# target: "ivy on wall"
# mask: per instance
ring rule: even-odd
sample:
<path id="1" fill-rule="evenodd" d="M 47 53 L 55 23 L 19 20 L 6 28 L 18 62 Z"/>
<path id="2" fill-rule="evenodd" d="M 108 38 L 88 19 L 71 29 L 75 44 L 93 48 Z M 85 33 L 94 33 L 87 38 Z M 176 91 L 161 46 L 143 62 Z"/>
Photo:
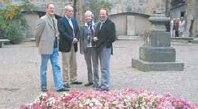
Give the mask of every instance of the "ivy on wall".
<path id="1" fill-rule="evenodd" d="M 23 0 L 21 4 L 19 5 L 5 4 L 5 8 L 1 9 L 0 10 L 0 30 L 2 31 L 1 33 L 3 37 L 9 39 L 11 43 L 19 43 L 27 36 L 25 36 L 28 29 L 27 21 L 26 20 L 24 16 L 24 12 L 31 12 L 32 9 L 34 9 L 34 5 L 29 2 L 29 0 Z"/>

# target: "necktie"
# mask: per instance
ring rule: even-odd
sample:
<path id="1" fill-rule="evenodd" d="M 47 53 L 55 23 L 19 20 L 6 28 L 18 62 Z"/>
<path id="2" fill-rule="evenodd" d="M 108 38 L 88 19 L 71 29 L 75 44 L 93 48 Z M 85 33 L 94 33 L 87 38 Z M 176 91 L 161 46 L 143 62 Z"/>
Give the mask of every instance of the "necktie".
<path id="1" fill-rule="evenodd" d="M 53 25 L 54 30 L 55 28 L 55 24 L 54 19 L 52 19 Z"/>
<path id="2" fill-rule="evenodd" d="M 54 19 L 52 18 L 53 27 L 55 36 L 56 36 L 56 27 Z"/>

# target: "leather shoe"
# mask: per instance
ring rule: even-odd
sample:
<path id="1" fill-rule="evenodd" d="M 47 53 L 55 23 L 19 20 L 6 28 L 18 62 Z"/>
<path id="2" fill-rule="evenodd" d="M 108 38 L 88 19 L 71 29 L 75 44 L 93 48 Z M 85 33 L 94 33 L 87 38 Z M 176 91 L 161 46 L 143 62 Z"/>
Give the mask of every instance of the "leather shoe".
<path id="1" fill-rule="evenodd" d="M 65 88 L 58 89 L 57 92 L 70 91 L 69 89 L 64 87 Z"/>
<path id="2" fill-rule="evenodd" d="M 65 88 L 70 88 L 70 85 L 67 83 L 63 85 Z"/>
<path id="3" fill-rule="evenodd" d="M 100 91 L 109 91 L 110 89 L 106 87 L 101 86 L 100 89 Z"/>
<path id="4" fill-rule="evenodd" d="M 97 91 L 100 91 L 100 88 L 99 87 L 95 87 L 96 92 Z"/>
<path id="5" fill-rule="evenodd" d="M 96 90 L 99 91 L 109 91 L 111 89 L 108 88 L 96 87 Z"/>
<path id="6" fill-rule="evenodd" d="M 82 84 L 82 82 L 76 81 L 70 83 L 73 84 L 78 84 L 76 85 Z"/>
<path id="7" fill-rule="evenodd" d="M 109 89 L 104 89 L 100 88 L 100 91 L 109 91 Z"/>
<path id="8" fill-rule="evenodd" d="M 87 83 L 83 86 L 89 86 L 93 85 L 93 83 L 89 83 L 91 82 Z"/>
<path id="9" fill-rule="evenodd" d="M 43 92 L 47 92 L 47 89 L 46 88 L 42 88 L 41 91 Z"/>

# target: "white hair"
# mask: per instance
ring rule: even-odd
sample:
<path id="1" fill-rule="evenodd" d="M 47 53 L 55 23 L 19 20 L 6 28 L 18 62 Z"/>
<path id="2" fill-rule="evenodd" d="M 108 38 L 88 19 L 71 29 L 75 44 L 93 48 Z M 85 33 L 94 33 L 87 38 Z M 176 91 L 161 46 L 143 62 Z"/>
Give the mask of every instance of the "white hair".
<path id="1" fill-rule="evenodd" d="M 93 18 L 94 17 L 93 13 L 89 10 L 87 10 L 84 15 L 87 16 L 91 16 Z"/>

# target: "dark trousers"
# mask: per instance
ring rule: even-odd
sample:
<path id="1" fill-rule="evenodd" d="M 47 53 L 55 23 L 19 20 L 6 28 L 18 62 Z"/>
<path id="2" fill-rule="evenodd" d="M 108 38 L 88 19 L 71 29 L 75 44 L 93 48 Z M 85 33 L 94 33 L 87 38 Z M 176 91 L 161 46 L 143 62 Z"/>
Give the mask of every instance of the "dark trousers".
<path id="1" fill-rule="evenodd" d="M 179 37 L 179 31 L 176 30 L 175 33 L 175 37 Z"/>

